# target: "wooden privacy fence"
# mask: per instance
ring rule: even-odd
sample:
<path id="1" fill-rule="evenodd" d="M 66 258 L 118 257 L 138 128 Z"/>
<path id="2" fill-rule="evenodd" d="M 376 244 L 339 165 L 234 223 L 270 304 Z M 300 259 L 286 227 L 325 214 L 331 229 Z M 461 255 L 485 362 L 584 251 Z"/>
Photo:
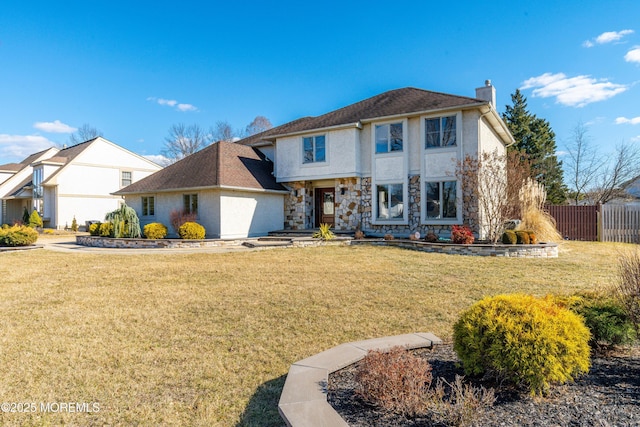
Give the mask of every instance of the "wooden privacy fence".
<path id="1" fill-rule="evenodd" d="M 546 207 L 550 214 L 555 220 L 557 229 L 565 239 L 575 240 L 598 241 L 598 210 L 599 206 L 596 205 L 586 206 L 564 205 L 560 206 L 550 205 Z"/>
<path id="2" fill-rule="evenodd" d="M 574 240 L 599 241 L 612 242 L 640 243 L 640 206 L 636 205 L 612 204 L 610 205 L 567 206 L 545 206 L 549 213 L 556 221 L 556 227 L 565 239 Z"/>

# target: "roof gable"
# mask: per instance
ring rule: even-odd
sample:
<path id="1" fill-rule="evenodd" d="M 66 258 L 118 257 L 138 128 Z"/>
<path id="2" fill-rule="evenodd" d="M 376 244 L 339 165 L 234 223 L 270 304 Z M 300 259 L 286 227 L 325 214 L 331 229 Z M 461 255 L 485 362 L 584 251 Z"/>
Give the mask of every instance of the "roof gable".
<path id="1" fill-rule="evenodd" d="M 122 189 L 114 194 L 130 194 L 210 187 L 230 187 L 261 190 L 287 191 L 284 187 L 276 182 L 272 174 L 273 170 L 273 165 L 258 149 L 244 145 L 228 142 L 217 142 L 153 174 Z"/>

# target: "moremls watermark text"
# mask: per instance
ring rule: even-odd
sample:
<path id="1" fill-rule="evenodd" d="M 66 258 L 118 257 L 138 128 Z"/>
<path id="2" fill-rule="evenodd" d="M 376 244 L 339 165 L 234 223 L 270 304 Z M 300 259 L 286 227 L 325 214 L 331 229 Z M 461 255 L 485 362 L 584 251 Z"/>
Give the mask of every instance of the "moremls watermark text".
<path id="1" fill-rule="evenodd" d="M 95 413 L 100 411 L 100 404 L 97 402 L 38 402 L 2 402 L 0 405 L 0 412 L 5 413 L 34 413 L 38 412 L 43 413 Z"/>

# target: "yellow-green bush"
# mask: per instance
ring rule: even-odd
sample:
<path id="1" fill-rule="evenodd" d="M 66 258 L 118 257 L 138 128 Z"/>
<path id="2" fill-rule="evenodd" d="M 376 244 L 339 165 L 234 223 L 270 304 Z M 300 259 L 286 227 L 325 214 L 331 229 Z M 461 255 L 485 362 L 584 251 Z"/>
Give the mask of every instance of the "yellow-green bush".
<path id="1" fill-rule="evenodd" d="M 31 227 L 20 225 L 14 225 L 14 226 L 0 229 L 0 246 L 8 246 L 12 247 L 21 246 L 26 246 L 34 244 L 38 238 L 38 232 Z"/>
<path id="2" fill-rule="evenodd" d="M 201 225 L 195 222 L 186 222 L 179 227 L 178 232 L 180 238 L 185 239 L 204 239 L 206 234 L 205 228 Z"/>
<path id="3" fill-rule="evenodd" d="M 515 232 L 511 230 L 507 230 L 503 233 L 502 238 L 502 243 L 505 244 L 516 244 L 517 242 L 517 237 Z"/>
<path id="4" fill-rule="evenodd" d="M 163 239 L 166 235 L 168 231 L 167 227 L 160 223 L 154 222 L 156 223 L 151 223 L 144 226 L 143 229 L 144 236 L 149 239 Z"/>
<path id="5" fill-rule="evenodd" d="M 551 383 L 562 383 L 573 380 L 576 375 L 588 372 L 589 366 L 589 343 L 590 333 L 580 316 L 555 303 L 552 298 L 539 299 L 532 296 L 520 294 L 512 294 L 484 298 L 464 312 L 454 326 L 454 348 L 460 359 L 467 375 L 478 375 L 485 374 L 510 381 L 516 384 L 526 386 L 532 394 L 543 394 L 547 392 Z"/>
<path id="6" fill-rule="evenodd" d="M 114 232 L 114 225 L 110 222 L 104 222 L 106 223 L 101 223 L 99 227 L 99 235 L 103 237 L 112 237 Z"/>
<path id="7" fill-rule="evenodd" d="M 28 225 L 33 228 L 39 227 L 43 227 L 43 222 L 40 216 L 35 208 L 29 217 L 29 223 Z"/>
<path id="8" fill-rule="evenodd" d="M 100 234 L 100 227 L 101 223 L 97 222 L 90 224 L 88 231 L 91 236 L 99 236 Z"/>
<path id="9" fill-rule="evenodd" d="M 515 232 L 517 239 L 517 244 L 530 244 L 529 232 L 525 231 L 517 231 Z"/>

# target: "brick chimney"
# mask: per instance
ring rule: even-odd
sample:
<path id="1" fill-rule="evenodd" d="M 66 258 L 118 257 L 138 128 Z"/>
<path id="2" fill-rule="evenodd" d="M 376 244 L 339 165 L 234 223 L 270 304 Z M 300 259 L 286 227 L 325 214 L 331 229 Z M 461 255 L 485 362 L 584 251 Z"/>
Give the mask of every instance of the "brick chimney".
<path id="1" fill-rule="evenodd" d="M 485 86 L 476 89 L 476 98 L 484 100 L 489 102 L 494 109 L 496 108 L 496 93 L 495 89 L 492 85 L 490 80 L 485 80 Z"/>

